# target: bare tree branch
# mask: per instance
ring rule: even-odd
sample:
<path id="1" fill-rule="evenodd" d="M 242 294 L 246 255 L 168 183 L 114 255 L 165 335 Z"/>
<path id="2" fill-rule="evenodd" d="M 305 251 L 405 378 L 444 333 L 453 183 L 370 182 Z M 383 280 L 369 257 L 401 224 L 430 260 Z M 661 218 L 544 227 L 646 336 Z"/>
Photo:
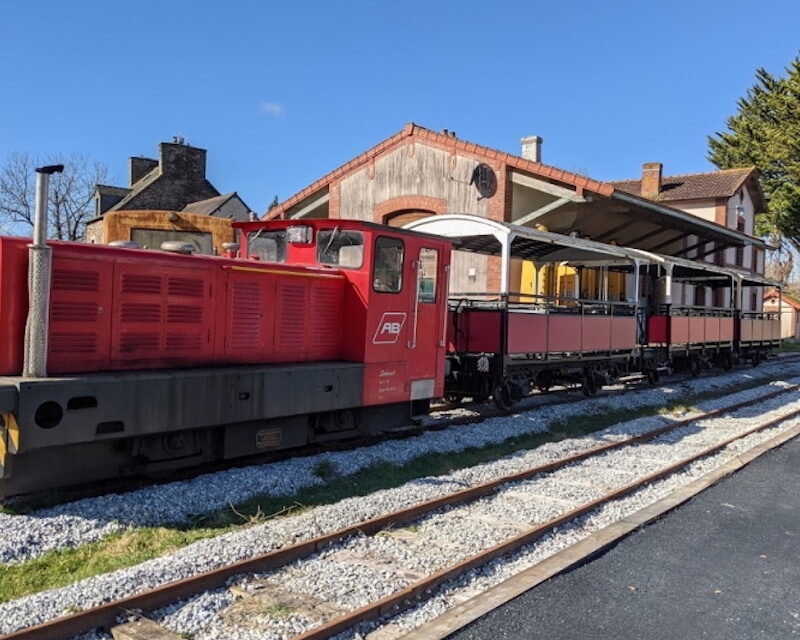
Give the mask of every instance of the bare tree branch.
<path id="1" fill-rule="evenodd" d="M 35 168 L 42 165 L 61 164 L 65 166 L 64 172 L 51 176 L 48 210 L 48 228 L 50 237 L 65 240 L 77 240 L 84 237 L 86 222 L 93 217 L 93 196 L 96 184 L 106 182 L 107 168 L 79 154 L 49 156 L 45 158 L 33 157 L 21 152 L 12 152 L 0 170 L 0 226 L 3 232 L 29 233 L 33 225 L 35 202 Z"/>

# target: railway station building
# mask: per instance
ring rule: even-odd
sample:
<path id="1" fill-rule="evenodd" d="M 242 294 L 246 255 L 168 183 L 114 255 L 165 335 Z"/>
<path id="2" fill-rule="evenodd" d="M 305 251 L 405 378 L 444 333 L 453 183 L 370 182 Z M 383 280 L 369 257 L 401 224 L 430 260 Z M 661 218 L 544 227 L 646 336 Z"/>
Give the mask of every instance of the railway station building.
<path id="1" fill-rule="evenodd" d="M 466 213 L 504 222 L 681 258 L 700 260 L 754 275 L 763 275 L 766 247 L 762 239 L 752 236 L 755 213 L 765 210 L 764 200 L 754 168 L 679 176 L 663 176 L 660 163 L 645 163 L 641 179 L 607 183 L 541 163 L 542 138 L 532 136 L 522 139 L 520 156 L 465 141 L 449 130 L 433 131 L 412 123 L 272 208 L 266 217 L 287 219 L 348 218 L 401 226 L 424 217 L 447 213 Z M 577 273 L 568 267 L 542 270 L 526 260 L 512 260 L 507 276 L 501 273 L 501 261 L 488 256 L 455 254 L 453 262 L 453 289 L 464 292 L 499 291 L 504 285 L 507 292 L 619 300 L 635 298 L 631 281 L 620 274 Z M 674 284 L 671 298 L 677 304 L 704 306 L 729 306 L 731 289 L 710 290 L 700 284 Z M 764 292 L 755 290 L 742 304 L 743 310 L 760 310 Z M 638 295 L 645 297 L 653 293 L 641 290 Z"/>

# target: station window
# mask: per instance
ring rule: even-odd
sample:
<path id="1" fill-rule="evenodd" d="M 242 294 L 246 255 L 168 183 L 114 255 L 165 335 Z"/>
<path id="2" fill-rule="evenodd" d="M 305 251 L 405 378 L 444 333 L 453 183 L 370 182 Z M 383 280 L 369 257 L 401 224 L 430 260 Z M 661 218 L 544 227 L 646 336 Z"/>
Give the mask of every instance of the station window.
<path id="1" fill-rule="evenodd" d="M 373 279 L 373 289 L 377 292 L 396 293 L 402 290 L 402 279 L 404 248 L 403 242 L 399 239 L 386 237 L 377 237 L 375 245 L 375 253 Z"/>
<path id="2" fill-rule="evenodd" d="M 252 258 L 256 258 L 261 261 L 282 263 L 286 261 L 286 231 L 264 231 L 263 229 L 248 234 L 248 256 Z"/>
<path id="3" fill-rule="evenodd" d="M 419 282 L 418 299 L 422 302 L 427 302 L 432 303 L 436 301 L 438 258 L 438 250 L 424 248 L 420 250 Z"/>
<path id="4" fill-rule="evenodd" d="M 322 264 L 334 265 L 346 268 L 359 268 L 363 265 L 364 245 L 364 238 L 362 233 L 355 231 L 343 231 L 338 227 L 331 230 L 320 231 L 317 235 L 317 260 Z"/>

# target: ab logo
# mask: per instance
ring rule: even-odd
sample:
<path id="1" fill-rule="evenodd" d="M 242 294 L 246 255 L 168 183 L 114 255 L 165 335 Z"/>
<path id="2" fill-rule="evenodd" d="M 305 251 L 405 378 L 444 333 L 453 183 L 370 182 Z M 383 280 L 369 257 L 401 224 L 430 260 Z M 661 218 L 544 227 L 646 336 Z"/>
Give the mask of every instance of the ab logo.
<path id="1" fill-rule="evenodd" d="M 385 312 L 379 322 L 373 340 L 373 344 L 393 344 L 397 342 L 406 319 L 406 313 L 398 312 Z"/>

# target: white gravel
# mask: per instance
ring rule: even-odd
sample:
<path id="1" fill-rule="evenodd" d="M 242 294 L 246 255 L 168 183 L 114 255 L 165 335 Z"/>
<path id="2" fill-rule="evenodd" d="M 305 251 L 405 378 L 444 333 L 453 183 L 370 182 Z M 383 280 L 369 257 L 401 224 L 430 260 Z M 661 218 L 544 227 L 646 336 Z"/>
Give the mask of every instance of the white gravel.
<path id="1" fill-rule="evenodd" d="M 372 516 L 496 477 L 594 446 L 600 441 L 619 438 L 622 434 L 642 432 L 642 422 L 653 427 L 653 419 L 648 418 L 618 425 L 584 438 L 562 441 L 438 478 L 424 478 L 396 488 L 314 509 L 295 517 L 280 519 L 196 543 L 167 556 L 116 572 L 87 579 L 64 588 L 34 595 L 0 606 L 0 634 L 56 617 L 74 607 L 86 608 L 249 557 L 313 535 L 337 529 Z M 563 502 L 578 501 L 595 492 L 585 472 L 561 486 L 563 490 L 539 512 L 526 504 L 518 489 L 509 489 L 497 495 L 519 510 L 528 508 L 529 514 L 519 522 L 535 522 L 552 517 L 554 506 L 563 511 Z M 209 622 L 228 604 L 225 598 L 212 595 L 189 606 L 172 611 L 168 617 L 187 634 L 206 625 L 196 622 L 201 614 Z M 477 539 L 485 540 L 500 528 L 490 520 L 510 511 L 487 508 L 482 515 L 487 526 L 479 526 L 462 518 L 455 542 L 450 543 L 455 552 L 474 551 Z M 393 553 L 418 558 L 409 570 L 425 571 L 448 559 L 435 549 L 415 548 L 414 553 L 398 551 L 396 543 L 379 535 L 380 544 Z M 468 505 L 463 512 L 455 508 L 433 516 L 419 525 L 427 537 L 438 535 L 436 527 L 461 513 L 477 511 L 476 505 Z M 334 600 L 349 597 L 337 583 L 321 580 L 322 563 L 313 575 L 320 594 L 329 594 Z M 800 393 L 794 392 L 763 403 L 762 411 L 800 402 Z M 649 458 L 663 457 L 668 449 L 666 441 L 637 446 Z M 747 420 L 726 417 L 707 421 L 710 429 L 720 427 L 727 435 L 733 422 L 744 424 Z M 487 421 L 474 427 L 490 427 L 496 422 L 494 430 L 513 430 L 515 419 L 505 418 Z M 411 577 L 380 574 L 374 581 L 397 588 Z M 756 397 L 772 390 L 775 386 L 767 386 L 735 395 L 735 400 Z M 625 484 L 625 473 L 612 472 L 603 477 L 603 484 Z M 348 606 L 374 595 L 374 590 L 367 589 L 344 601 Z M 701 403 L 703 410 L 730 403 L 734 397 Z M 700 425 L 682 427 L 685 439 L 697 434 Z M 309 623 L 292 617 L 279 621 L 280 625 L 300 625 Z M 533 416 L 524 415 L 515 420 L 527 428 L 534 422 Z M 527 481 L 529 487 L 546 484 L 547 476 Z M 402 458 L 407 441 L 379 445 L 394 444 Z M 325 553 L 334 553 L 352 542 L 348 541 Z M 340 453 L 329 457 L 338 465 Z M 632 406 L 627 396 L 620 401 Z M 191 614 L 193 608 L 203 613 Z"/>
<path id="2" fill-rule="evenodd" d="M 405 587 L 421 577 L 510 538 L 521 530 L 515 523 L 541 523 L 553 516 L 551 510 L 537 511 L 541 506 L 541 496 L 547 494 L 563 501 L 562 511 L 588 502 L 602 493 L 594 487 L 574 483 L 575 473 L 584 463 L 577 463 L 547 476 L 515 484 L 493 496 L 426 517 L 414 525 L 412 538 L 387 536 L 346 540 L 309 559 L 301 560 L 286 568 L 246 579 L 246 585 L 280 585 L 293 594 L 303 594 L 311 600 L 330 602 L 343 611 L 350 611 Z M 530 556 L 537 561 L 652 502 L 730 459 L 745 449 L 774 435 L 775 431 L 800 423 L 800 418 L 795 418 L 766 433 L 758 433 L 730 446 L 721 454 L 693 464 L 680 473 L 603 507 L 565 526 L 511 559 L 474 572 L 456 583 L 475 594 L 477 580 L 500 580 L 512 574 L 505 565 L 517 566 L 522 558 Z M 714 419 L 680 429 L 685 439 L 695 437 L 701 428 L 706 437 L 678 452 L 670 443 L 657 441 L 607 453 L 603 457 L 608 468 L 617 468 L 620 461 L 645 451 L 654 457 L 660 456 L 660 467 L 704 449 L 707 441 L 724 439 L 734 432 L 741 432 L 761 421 L 800 408 L 800 393 L 794 393 L 791 403 L 781 405 L 779 400 L 764 402 L 759 415 L 748 409 L 732 417 Z M 214 625 L 197 633 L 196 639 L 288 637 L 283 620 L 260 619 L 254 628 L 229 625 L 219 617 Z M 441 613 L 435 602 L 421 606 L 416 614 L 405 614 L 400 618 L 403 629 L 415 626 L 430 615 Z M 302 632 L 317 623 L 298 615 L 293 621 L 292 633 Z M 509 493 L 514 501 L 527 503 L 528 511 L 520 518 L 509 508 Z M 438 598 L 450 606 L 455 603 L 451 588 L 446 587 Z M 619 487 L 628 484 L 615 477 L 608 482 Z M 169 625 L 177 631 L 185 631 L 184 627 Z M 415 579 L 408 571 L 420 573 Z M 464 598 L 463 591 L 456 601 Z"/>
<path id="3" fill-rule="evenodd" d="M 489 419 L 479 424 L 457 426 L 399 441 L 390 441 L 349 451 L 324 454 L 208 474 L 189 480 L 150 487 L 120 495 L 112 494 L 73 502 L 23 515 L 0 514 L 0 564 L 20 563 L 36 557 L 49 550 L 76 547 L 130 527 L 168 525 L 188 522 L 197 516 L 226 508 L 260 494 L 275 496 L 291 496 L 302 488 L 324 482 L 314 473 L 321 463 L 328 463 L 342 476 L 351 475 L 373 464 L 384 463 L 401 465 L 430 452 L 454 452 L 500 442 L 510 437 L 547 430 L 548 426 L 575 416 L 598 414 L 617 409 L 659 406 L 687 395 L 718 390 L 762 376 L 786 377 L 800 373 L 800 363 L 778 361 L 756 369 L 742 370 L 706 379 L 700 378 L 675 385 L 630 392 L 622 396 L 578 400 L 574 403 L 548 406 L 539 411 Z M 663 419 L 656 417 L 634 428 L 648 429 Z M 556 447 L 557 456 L 563 455 L 564 448 Z M 747 393 L 761 394 L 760 387 Z M 576 447 L 586 446 L 579 441 L 572 444 Z"/>

